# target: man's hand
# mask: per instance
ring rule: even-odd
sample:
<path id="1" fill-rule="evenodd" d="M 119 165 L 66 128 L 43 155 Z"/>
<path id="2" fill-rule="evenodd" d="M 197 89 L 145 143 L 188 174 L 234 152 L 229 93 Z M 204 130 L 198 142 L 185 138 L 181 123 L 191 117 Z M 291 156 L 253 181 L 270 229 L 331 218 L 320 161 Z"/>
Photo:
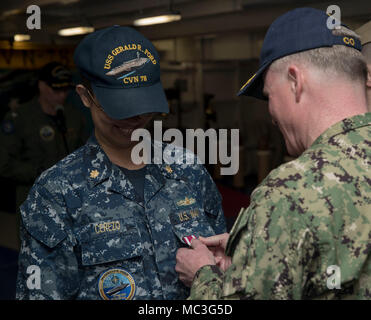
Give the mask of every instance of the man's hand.
<path id="1" fill-rule="evenodd" d="M 205 238 L 204 237 L 200 237 L 200 241 L 207 246 L 209 250 L 213 253 L 215 260 L 216 264 L 223 272 L 227 270 L 231 264 L 231 257 L 225 255 L 225 251 L 227 243 L 229 238 L 229 234 L 228 233 L 224 233 L 224 234 L 217 235 Z"/>
<path id="2" fill-rule="evenodd" d="M 191 287 L 193 279 L 197 271 L 202 267 L 206 265 L 215 265 L 216 263 L 213 254 L 200 240 L 194 239 L 191 243 L 191 249 L 186 248 L 182 248 L 178 249 L 176 257 L 176 264 L 175 271 L 179 274 L 179 278 L 187 287 Z"/>

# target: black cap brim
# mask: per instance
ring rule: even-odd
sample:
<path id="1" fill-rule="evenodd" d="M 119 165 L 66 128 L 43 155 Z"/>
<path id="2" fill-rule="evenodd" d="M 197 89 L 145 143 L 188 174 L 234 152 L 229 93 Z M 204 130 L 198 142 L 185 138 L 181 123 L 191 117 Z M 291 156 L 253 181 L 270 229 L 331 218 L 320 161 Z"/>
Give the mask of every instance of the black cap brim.
<path id="1" fill-rule="evenodd" d="M 92 88 L 100 104 L 108 116 L 114 119 L 127 119 L 139 115 L 149 113 L 169 113 L 169 107 L 161 82 L 158 82 L 150 86 L 131 88 L 110 88 L 97 86 L 92 83 Z"/>
<path id="2" fill-rule="evenodd" d="M 259 99 L 266 100 L 267 100 L 267 97 L 263 95 L 264 82 L 263 77 L 264 73 L 267 69 L 270 66 L 271 62 L 265 64 L 261 66 L 255 74 L 242 86 L 240 90 L 237 94 L 239 96 L 243 95 L 247 96 L 251 96 Z"/>

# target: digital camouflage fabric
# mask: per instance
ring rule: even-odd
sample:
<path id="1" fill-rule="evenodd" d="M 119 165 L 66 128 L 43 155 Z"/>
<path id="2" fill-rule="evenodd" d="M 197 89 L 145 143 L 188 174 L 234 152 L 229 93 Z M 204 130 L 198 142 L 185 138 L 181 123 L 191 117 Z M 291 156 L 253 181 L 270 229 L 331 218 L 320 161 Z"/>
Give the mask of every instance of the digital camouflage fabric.
<path id="1" fill-rule="evenodd" d="M 250 206 L 240 214 L 231 232 L 225 253 L 232 257 L 232 265 L 224 274 L 217 266 L 205 266 L 197 272 L 191 290 L 191 299 L 371 299 L 371 112 L 345 119 L 329 128 L 297 159 L 281 166 L 272 172 L 253 192 Z M 331 284 L 333 274 L 326 271 L 331 266 L 339 266 L 341 278 L 340 289 L 335 289 Z"/>
<path id="2" fill-rule="evenodd" d="M 144 201 L 139 197 L 130 181 L 118 167 L 110 162 L 93 135 L 86 144 L 45 172 L 37 179 L 26 201 L 21 207 L 22 222 L 21 231 L 21 246 L 16 297 L 19 299 L 183 299 L 189 296 L 189 290 L 179 281 L 175 268 L 175 257 L 177 249 L 185 245 L 183 238 L 190 235 L 207 236 L 225 232 L 225 224 L 220 195 L 213 181 L 203 166 L 196 164 L 147 164 L 144 186 Z M 41 276 L 39 286 L 31 285 L 35 275 L 28 272 L 35 269 L 35 265 Z"/>

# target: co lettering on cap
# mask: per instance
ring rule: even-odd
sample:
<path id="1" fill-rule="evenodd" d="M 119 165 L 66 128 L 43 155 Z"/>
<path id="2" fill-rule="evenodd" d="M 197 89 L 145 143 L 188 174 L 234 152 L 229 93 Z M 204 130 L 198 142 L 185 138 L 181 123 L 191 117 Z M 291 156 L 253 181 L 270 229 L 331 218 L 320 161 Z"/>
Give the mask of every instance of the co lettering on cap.
<path id="1" fill-rule="evenodd" d="M 343 37 L 343 41 L 345 44 L 355 46 L 355 40 L 352 38 L 347 37 Z"/>

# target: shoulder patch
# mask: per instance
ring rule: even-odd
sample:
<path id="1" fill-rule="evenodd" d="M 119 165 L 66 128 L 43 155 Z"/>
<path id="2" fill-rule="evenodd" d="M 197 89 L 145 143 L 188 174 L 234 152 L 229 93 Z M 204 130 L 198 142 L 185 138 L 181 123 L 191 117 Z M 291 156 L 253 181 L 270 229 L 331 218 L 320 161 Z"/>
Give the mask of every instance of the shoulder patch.
<path id="1" fill-rule="evenodd" d="M 13 134 L 15 131 L 15 129 L 13 121 L 9 120 L 3 120 L 1 123 L 1 129 L 2 133 L 7 134 Z"/>
<path id="2" fill-rule="evenodd" d="M 130 300 L 134 297 L 135 293 L 136 285 L 134 279 L 130 273 L 125 270 L 120 268 L 110 269 L 104 272 L 100 277 L 98 281 L 98 288 L 99 294 L 103 300 Z"/>

